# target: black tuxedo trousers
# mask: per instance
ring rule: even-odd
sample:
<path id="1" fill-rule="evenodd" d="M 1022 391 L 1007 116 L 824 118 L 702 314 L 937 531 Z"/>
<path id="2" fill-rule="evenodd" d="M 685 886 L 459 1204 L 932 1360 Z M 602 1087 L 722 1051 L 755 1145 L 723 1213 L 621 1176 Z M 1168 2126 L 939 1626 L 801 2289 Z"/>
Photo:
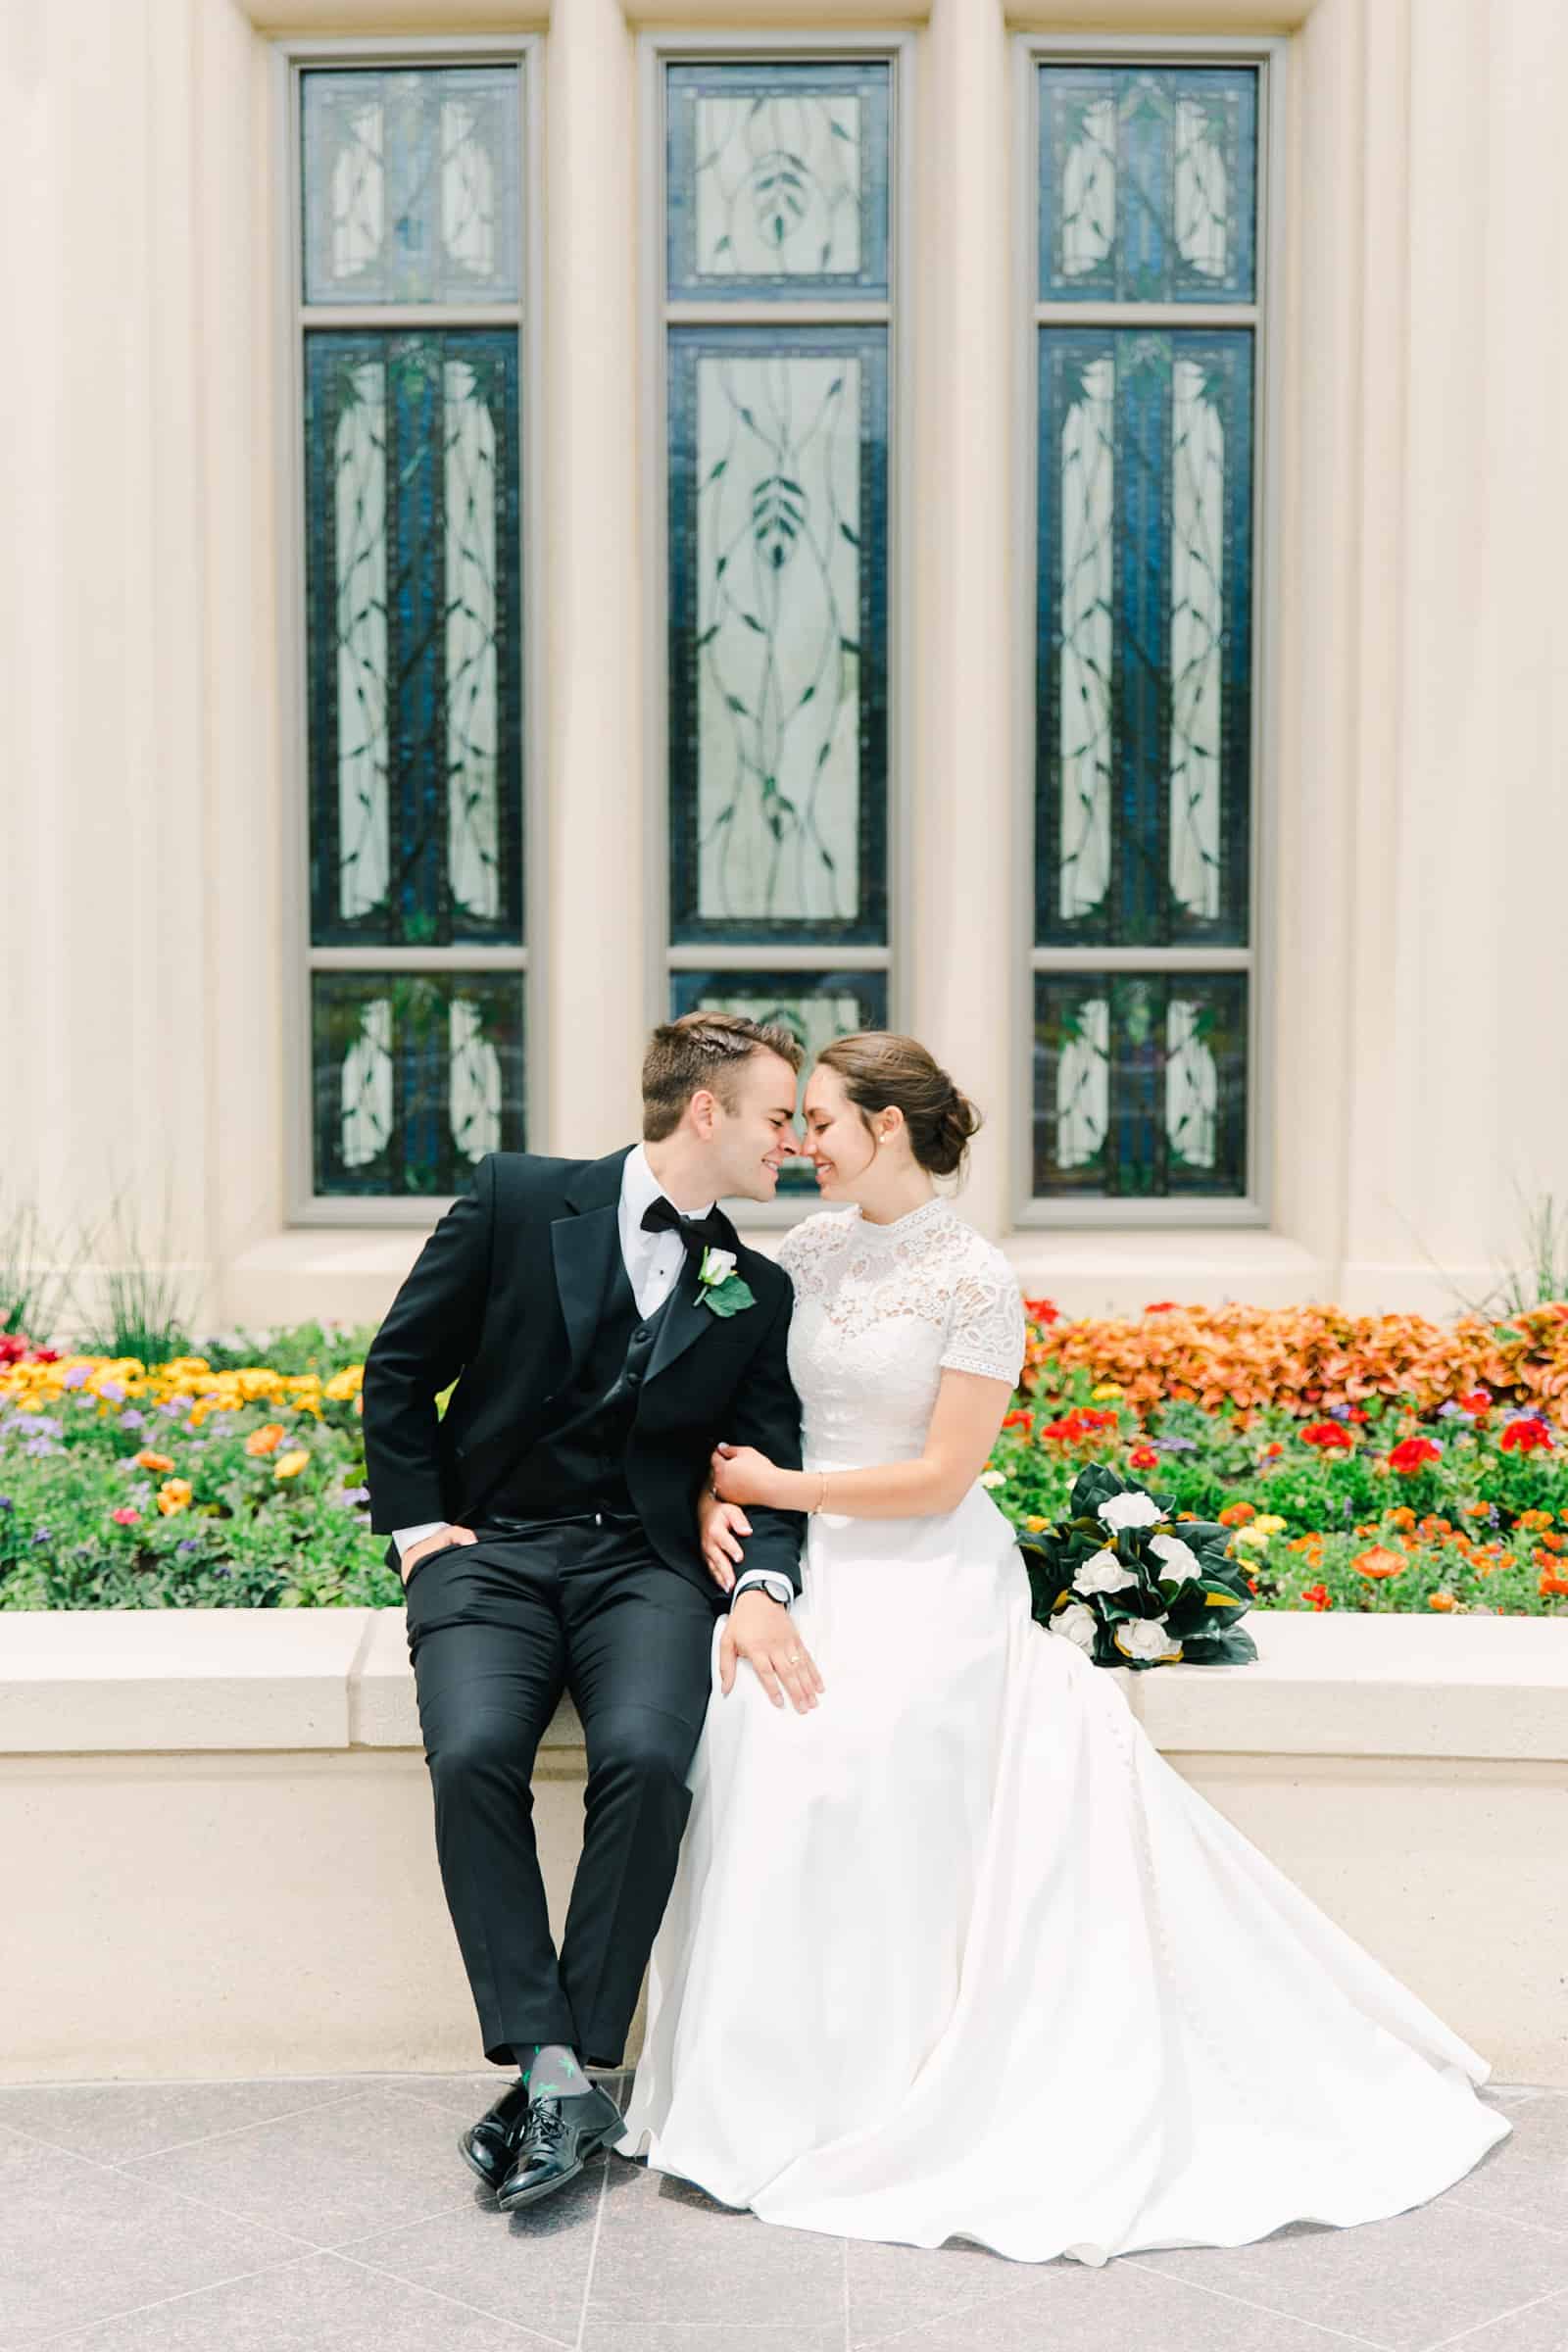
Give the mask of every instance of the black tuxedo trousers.
<path id="1" fill-rule="evenodd" d="M 434 1804 L 436 1841 L 443 1886 L 479 2018 L 486 2058 L 500 2065 L 538 2042 L 565 2043 L 596 2065 L 618 2065 L 651 1947 L 668 1897 L 691 1799 L 685 1782 L 709 1701 L 712 1633 L 723 1602 L 668 1570 L 633 1516 L 605 1514 L 479 1529 L 477 1544 L 445 1546 L 416 1563 L 406 1589 L 408 1635 Z M 531 1779 L 537 1748 L 564 1689 L 570 1692 L 583 1726 L 587 1762 L 583 1846 L 558 1959 L 533 1835 Z"/>

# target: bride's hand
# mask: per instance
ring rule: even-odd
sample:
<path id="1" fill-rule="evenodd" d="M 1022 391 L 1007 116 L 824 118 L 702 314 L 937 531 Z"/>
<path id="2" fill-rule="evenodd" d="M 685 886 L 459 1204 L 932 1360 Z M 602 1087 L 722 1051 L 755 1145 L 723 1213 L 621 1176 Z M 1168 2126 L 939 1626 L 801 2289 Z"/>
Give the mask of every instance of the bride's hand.
<path id="1" fill-rule="evenodd" d="M 735 1537 L 752 1533 L 751 1523 L 742 1507 L 735 1502 L 721 1500 L 705 1487 L 698 1508 L 700 1550 L 710 1573 L 721 1591 L 728 1592 L 734 1588 L 736 1567 L 743 1559 L 742 1547 Z"/>
<path id="2" fill-rule="evenodd" d="M 710 1462 L 710 1478 L 714 1494 L 720 1501 L 743 1504 L 767 1504 L 777 1472 L 775 1465 L 757 1448 L 720 1443 L 714 1450 Z"/>

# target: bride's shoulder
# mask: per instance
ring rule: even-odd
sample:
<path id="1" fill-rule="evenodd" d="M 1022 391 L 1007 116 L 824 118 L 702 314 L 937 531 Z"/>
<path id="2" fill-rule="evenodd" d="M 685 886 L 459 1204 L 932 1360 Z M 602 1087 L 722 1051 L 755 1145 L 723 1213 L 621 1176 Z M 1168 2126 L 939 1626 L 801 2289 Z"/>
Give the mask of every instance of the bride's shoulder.
<path id="1" fill-rule="evenodd" d="M 950 1212 L 948 1255 L 957 1270 L 967 1273 L 980 1273 L 1014 1280 L 1013 1270 L 1004 1252 L 1000 1247 L 954 1212 Z"/>
<path id="2" fill-rule="evenodd" d="M 853 1220 L 853 1216 L 841 1209 L 822 1209 L 806 1216 L 783 1234 L 776 1248 L 776 1262 L 788 1272 L 812 1262 L 834 1247 L 843 1228 Z"/>

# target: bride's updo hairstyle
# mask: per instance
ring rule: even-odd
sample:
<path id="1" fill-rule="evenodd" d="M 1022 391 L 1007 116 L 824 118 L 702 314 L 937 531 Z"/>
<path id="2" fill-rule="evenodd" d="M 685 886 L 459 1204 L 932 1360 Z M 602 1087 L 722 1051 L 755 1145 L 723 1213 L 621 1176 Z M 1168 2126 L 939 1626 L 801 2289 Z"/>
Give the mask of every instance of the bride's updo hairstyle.
<path id="1" fill-rule="evenodd" d="M 834 1070 L 843 1082 L 848 1099 L 858 1109 L 868 1133 L 871 1128 L 869 1113 L 896 1106 L 903 1113 L 915 1161 L 934 1176 L 947 1176 L 961 1170 L 969 1139 L 983 1123 L 979 1111 L 923 1046 L 908 1036 L 876 1031 L 858 1033 L 833 1041 L 816 1055 L 817 1064 Z"/>

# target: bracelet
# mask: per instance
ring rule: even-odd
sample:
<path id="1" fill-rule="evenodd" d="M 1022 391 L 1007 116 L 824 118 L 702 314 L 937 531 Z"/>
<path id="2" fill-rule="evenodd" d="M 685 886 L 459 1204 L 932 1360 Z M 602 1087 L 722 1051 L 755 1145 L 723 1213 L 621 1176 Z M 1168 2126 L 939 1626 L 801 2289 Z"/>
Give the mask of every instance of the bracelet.
<path id="1" fill-rule="evenodd" d="M 825 1470 L 820 1473 L 820 1487 L 818 1496 L 811 1508 L 813 1514 L 821 1512 L 825 1506 L 827 1492 L 827 1474 Z"/>

